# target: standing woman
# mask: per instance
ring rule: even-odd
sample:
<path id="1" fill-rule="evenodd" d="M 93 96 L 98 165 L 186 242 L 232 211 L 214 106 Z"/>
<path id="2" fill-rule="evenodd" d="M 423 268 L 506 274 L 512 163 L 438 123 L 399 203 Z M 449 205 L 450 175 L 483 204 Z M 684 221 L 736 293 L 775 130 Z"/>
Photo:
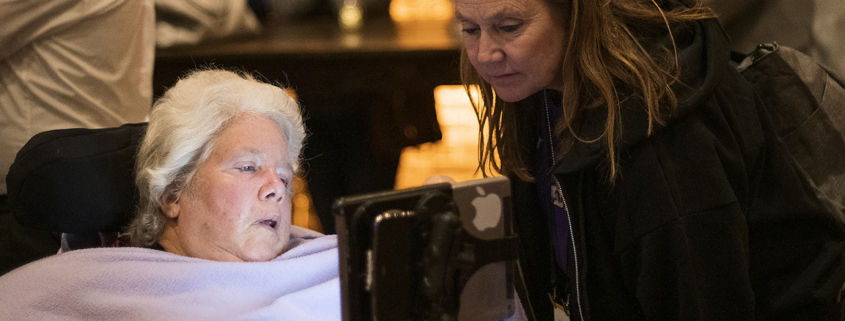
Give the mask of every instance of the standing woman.
<path id="1" fill-rule="evenodd" d="M 712 11 L 691 0 L 456 0 L 456 12 L 463 29 L 462 78 L 467 89 L 480 88 L 480 99 L 473 101 L 482 129 L 479 140 L 480 168 L 486 173 L 493 171 L 512 177 L 516 226 L 521 238 L 521 264 L 530 299 L 522 301 L 541 321 L 566 312 L 573 320 L 838 320 L 842 287 L 845 280 L 845 226 L 841 209 L 817 197 L 814 189 L 780 143 L 771 119 L 750 85 L 730 66 L 728 43 Z"/>

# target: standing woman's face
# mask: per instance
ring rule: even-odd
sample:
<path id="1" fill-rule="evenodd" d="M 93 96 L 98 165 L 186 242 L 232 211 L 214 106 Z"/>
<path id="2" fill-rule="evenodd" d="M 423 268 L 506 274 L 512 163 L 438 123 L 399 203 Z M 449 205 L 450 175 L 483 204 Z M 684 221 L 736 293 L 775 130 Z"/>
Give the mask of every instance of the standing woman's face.
<path id="1" fill-rule="evenodd" d="M 521 100 L 545 88 L 560 89 L 564 32 L 563 28 L 546 4 L 541 0 L 456 0 L 456 15 L 462 25 L 462 33 L 463 43 L 471 63 L 483 79 L 492 85 L 498 96 L 505 101 L 512 102 Z"/>

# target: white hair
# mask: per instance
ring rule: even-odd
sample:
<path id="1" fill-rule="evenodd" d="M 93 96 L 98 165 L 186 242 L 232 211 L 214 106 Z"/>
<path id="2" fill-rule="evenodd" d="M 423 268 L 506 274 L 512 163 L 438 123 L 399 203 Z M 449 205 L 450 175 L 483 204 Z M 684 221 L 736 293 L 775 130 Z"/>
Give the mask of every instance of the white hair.
<path id="1" fill-rule="evenodd" d="M 248 74 L 214 69 L 194 71 L 182 78 L 157 101 L 152 108 L 148 127 L 137 156 L 136 167 L 136 181 L 140 194 L 139 211 L 127 230 L 132 246 L 150 247 L 159 240 L 164 227 L 165 216 L 162 210 L 162 201 L 170 197 L 176 197 L 179 192 L 189 187 L 199 165 L 208 158 L 220 134 L 238 118 L 247 115 L 262 115 L 275 122 L 286 137 L 289 157 L 295 172 L 299 169 L 300 153 L 305 136 L 305 132 L 299 107 L 293 98 L 282 88 L 258 81 Z"/>

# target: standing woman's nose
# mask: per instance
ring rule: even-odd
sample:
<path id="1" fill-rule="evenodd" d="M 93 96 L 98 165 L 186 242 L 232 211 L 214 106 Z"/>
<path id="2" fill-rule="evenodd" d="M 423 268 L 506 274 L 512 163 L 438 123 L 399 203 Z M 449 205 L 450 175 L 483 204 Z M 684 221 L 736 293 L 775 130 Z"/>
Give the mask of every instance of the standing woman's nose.
<path id="1" fill-rule="evenodd" d="M 477 62 L 497 62 L 503 60 L 504 56 L 504 52 L 503 52 L 497 37 L 489 31 L 481 29 L 483 30 L 479 30 L 479 36 L 477 50 Z"/>

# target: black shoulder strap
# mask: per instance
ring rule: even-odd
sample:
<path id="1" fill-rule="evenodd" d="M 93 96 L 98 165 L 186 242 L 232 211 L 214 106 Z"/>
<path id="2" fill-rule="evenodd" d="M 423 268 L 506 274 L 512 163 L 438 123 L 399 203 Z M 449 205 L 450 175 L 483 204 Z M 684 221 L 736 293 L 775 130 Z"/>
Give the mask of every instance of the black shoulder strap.
<path id="1" fill-rule="evenodd" d="M 792 48 L 770 43 L 758 45 L 754 52 L 746 56 L 738 62 L 737 70 L 751 83 L 755 86 L 771 117 L 778 135 L 789 153 L 807 177 L 824 196 L 836 203 L 838 208 L 845 209 L 845 174 L 845 138 L 845 87 L 837 77 L 810 57 Z"/>

